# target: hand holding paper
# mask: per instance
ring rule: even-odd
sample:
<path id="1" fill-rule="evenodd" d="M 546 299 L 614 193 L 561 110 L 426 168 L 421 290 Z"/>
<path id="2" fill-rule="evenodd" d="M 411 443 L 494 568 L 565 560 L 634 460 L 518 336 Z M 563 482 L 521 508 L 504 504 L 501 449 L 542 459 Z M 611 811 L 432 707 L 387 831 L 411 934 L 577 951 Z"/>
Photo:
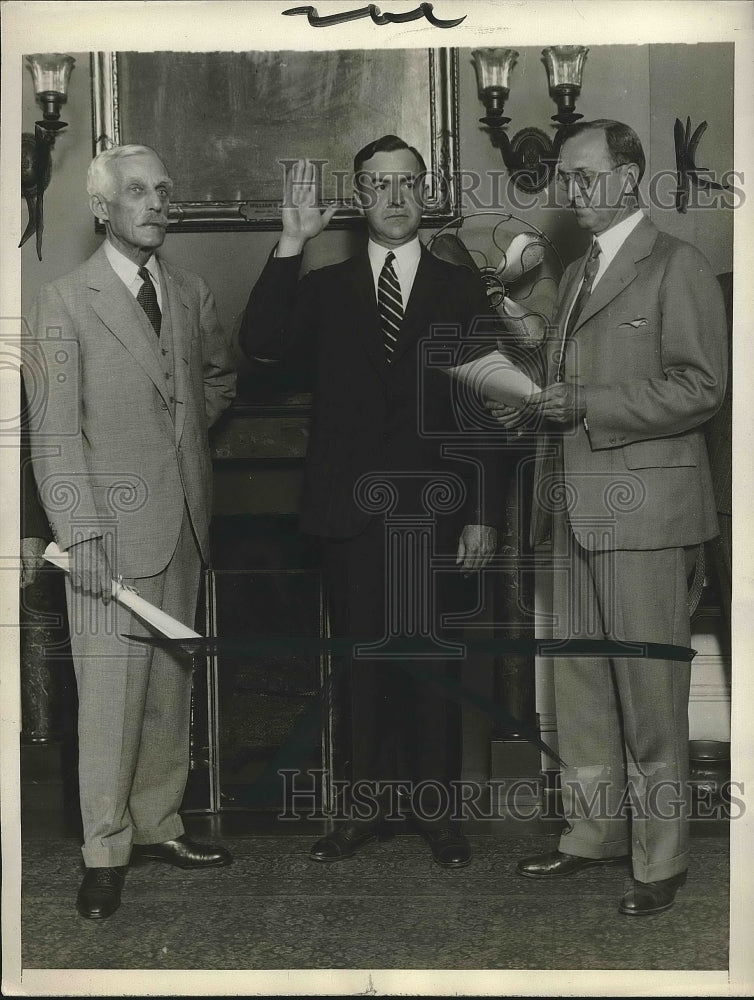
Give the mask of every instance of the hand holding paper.
<path id="1" fill-rule="evenodd" d="M 495 420 L 506 430 L 511 430 L 520 428 L 532 412 L 530 403 L 524 407 L 510 406 L 494 401 L 487 401 L 485 405 L 487 409 Z"/>
<path id="2" fill-rule="evenodd" d="M 530 402 L 537 407 L 540 414 L 545 418 L 557 424 L 565 426 L 572 426 L 582 420 L 586 415 L 586 403 L 583 389 L 580 385 L 565 382 L 549 385 L 539 395 Z"/>
<path id="3" fill-rule="evenodd" d="M 111 584 L 113 576 L 103 544 L 99 536 L 85 540 L 71 546 L 68 551 L 70 562 L 70 573 L 74 586 L 96 598 L 101 598 L 106 605 L 112 599 Z"/>
<path id="4" fill-rule="evenodd" d="M 582 387 L 571 383 L 555 383 L 528 398 L 524 409 L 488 400 L 486 407 L 494 418 L 507 430 L 520 426 L 525 420 L 534 415 L 561 426 L 573 426 L 586 417 L 586 404 Z"/>
<path id="5" fill-rule="evenodd" d="M 166 637 L 174 639 L 191 638 L 200 638 L 200 634 L 192 630 L 179 621 L 140 597 L 136 591 L 124 585 L 119 580 L 111 579 L 111 596 L 121 604 L 129 609 L 140 619 Z M 56 542 L 50 542 L 45 551 L 45 559 L 67 572 L 71 572 L 71 561 L 69 552 L 60 549 Z"/>

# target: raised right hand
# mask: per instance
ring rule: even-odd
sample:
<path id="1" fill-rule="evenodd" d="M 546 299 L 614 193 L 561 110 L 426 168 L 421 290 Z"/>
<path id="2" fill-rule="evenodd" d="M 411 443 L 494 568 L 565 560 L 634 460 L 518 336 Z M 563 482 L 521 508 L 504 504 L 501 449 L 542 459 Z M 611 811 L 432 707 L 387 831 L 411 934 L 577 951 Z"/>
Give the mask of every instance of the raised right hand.
<path id="1" fill-rule="evenodd" d="M 70 561 L 70 574 L 73 587 L 96 598 L 101 598 L 106 605 L 112 598 L 112 573 L 104 547 L 100 538 L 91 538 L 71 546 L 68 550 Z"/>
<path id="2" fill-rule="evenodd" d="M 337 209 L 337 205 L 333 205 L 321 211 L 317 203 L 317 190 L 315 166 L 310 161 L 301 159 L 286 173 L 282 217 L 283 233 L 279 245 L 282 256 L 300 252 L 306 242 L 324 230 Z"/>

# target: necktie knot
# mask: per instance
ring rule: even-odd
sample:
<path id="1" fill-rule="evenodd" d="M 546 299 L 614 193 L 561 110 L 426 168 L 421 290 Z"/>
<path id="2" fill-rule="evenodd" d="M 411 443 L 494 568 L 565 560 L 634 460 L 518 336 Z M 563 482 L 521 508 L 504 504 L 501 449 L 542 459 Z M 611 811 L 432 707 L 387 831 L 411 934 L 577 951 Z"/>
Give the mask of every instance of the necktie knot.
<path id="1" fill-rule="evenodd" d="M 137 300 L 145 312 L 156 334 L 159 336 L 161 327 L 161 312 L 159 306 L 155 287 L 149 270 L 142 265 L 138 270 L 138 275 L 141 279 L 143 283 L 137 295 Z"/>

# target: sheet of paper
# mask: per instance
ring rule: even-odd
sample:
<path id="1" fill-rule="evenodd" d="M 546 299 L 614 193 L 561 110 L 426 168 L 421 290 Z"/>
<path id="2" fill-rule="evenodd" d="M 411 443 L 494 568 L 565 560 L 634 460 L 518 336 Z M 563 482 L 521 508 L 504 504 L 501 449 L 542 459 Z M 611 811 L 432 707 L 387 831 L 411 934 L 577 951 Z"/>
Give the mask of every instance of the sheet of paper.
<path id="1" fill-rule="evenodd" d="M 516 407 L 523 407 L 532 394 L 541 391 L 539 386 L 499 351 L 494 351 L 489 354 L 458 366 L 444 369 L 448 374 L 477 391 L 483 398 Z"/>

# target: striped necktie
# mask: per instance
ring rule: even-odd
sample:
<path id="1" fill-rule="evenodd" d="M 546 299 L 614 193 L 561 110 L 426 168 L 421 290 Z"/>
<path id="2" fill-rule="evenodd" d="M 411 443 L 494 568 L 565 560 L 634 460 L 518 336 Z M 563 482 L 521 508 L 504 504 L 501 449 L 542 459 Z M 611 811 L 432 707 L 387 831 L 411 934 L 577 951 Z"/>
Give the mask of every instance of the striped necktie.
<path id="1" fill-rule="evenodd" d="M 162 317 L 158 302 L 155 288 L 152 281 L 150 273 L 146 267 L 139 267 L 138 274 L 143 283 L 137 295 L 137 300 L 144 310 L 158 337 L 159 336 L 161 327 L 161 321 Z"/>
<path id="2" fill-rule="evenodd" d="M 391 250 L 386 256 L 378 281 L 377 300 L 380 323 L 388 363 L 392 362 L 392 356 L 397 344 L 398 335 L 403 319 L 403 304 L 400 286 L 393 265 L 395 255 Z"/>

